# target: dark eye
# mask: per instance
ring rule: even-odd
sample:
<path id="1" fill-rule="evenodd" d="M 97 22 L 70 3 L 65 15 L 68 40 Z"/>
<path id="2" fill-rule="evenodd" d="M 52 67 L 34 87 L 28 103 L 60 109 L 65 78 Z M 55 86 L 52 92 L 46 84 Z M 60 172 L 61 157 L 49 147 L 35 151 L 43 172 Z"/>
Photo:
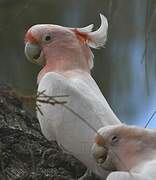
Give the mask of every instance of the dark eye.
<path id="1" fill-rule="evenodd" d="M 52 40 L 52 34 L 51 33 L 47 33 L 43 35 L 42 40 L 43 42 L 48 43 Z"/>
<path id="2" fill-rule="evenodd" d="M 118 142 L 119 139 L 117 135 L 113 135 L 111 138 L 111 141 L 114 145 L 114 143 Z"/>
<path id="3" fill-rule="evenodd" d="M 45 41 L 50 41 L 51 40 L 51 36 L 50 35 L 46 35 L 48 36 L 45 36 Z"/>

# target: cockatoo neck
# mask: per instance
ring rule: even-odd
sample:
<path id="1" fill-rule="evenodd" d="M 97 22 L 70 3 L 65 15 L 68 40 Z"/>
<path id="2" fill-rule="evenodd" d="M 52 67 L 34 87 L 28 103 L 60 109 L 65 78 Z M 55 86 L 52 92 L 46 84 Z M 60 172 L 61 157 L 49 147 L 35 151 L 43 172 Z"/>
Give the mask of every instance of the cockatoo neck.
<path id="1" fill-rule="evenodd" d="M 54 48 L 52 51 L 46 51 L 46 49 L 44 50 L 45 58 L 46 60 L 45 65 L 40 72 L 38 76 L 38 83 L 46 73 L 51 72 L 55 72 L 59 73 L 64 74 L 69 71 L 84 72 L 86 72 L 90 74 L 90 68 L 88 62 L 88 61 L 81 51 L 82 50 L 68 49 L 63 49 L 58 51 L 57 49 L 55 52 Z"/>

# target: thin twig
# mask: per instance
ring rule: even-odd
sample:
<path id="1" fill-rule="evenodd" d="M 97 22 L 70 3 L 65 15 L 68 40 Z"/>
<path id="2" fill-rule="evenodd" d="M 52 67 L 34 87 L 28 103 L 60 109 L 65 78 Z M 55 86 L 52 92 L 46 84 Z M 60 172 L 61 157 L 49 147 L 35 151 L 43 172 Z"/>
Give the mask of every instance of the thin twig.
<path id="1" fill-rule="evenodd" d="M 59 101 L 57 100 L 56 102 L 55 98 L 59 97 L 60 98 L 68 97 L 68 95 L 63 95 L 49 96 L 43 93 L 46 91 L 38 92 L 37 91 L 37 95 L 32 95 L 28 96 L 30 95 L 27 96 L 18 94 L 16 91 L 12 90 L 1 90 L 0 93 L 1 96 L 8 96 L 6 97 L 10 96 L 15 98 L 22 102 L 22 103 L 30 105 L 28 104 L 32 103 L 30 104 L 35 103 L 36 103 L 36 101 L 38 102 L 45 103 L 53 105 L 58 104 L 64 104 L 67 102 L 65 101 Z"/>
<path id="2" fill-rule="evenodd" d="M 155 115 L 156 113 L 156 112 L 155 110 L 149 119 L 144 127 L 145 129 L 147 127 Z"/>

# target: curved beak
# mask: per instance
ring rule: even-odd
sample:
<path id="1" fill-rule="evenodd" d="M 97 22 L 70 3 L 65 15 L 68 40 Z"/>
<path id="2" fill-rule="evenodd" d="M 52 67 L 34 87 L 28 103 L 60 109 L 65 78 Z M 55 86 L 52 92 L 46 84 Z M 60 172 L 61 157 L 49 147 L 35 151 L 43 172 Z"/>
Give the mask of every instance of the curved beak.
<path id="1" fill-rule="evenodd" d="M 95 143 L 94 144 L 92 147 L 92 154 L 96 161 L 99 166 L 107 171 L 113 171 L 117 170 L 115 163 L 114 165 L 113 156 L 115 159 L 114 154 L 111 154 L 107 148 L 100 146 Z"/>
<path id="2" fill-rule="evenodd" d="M 112 171 L 116 170 L 116 167 L 114 163 L 114 158 L 116 157 L 114 153 L 111 151 L 110 150 L 108 144 L 107 146 L 107 141 L 104 137 L 99 134 L 95 137 L 95 142 L 92 147 L 92 154 L 96 161 L 99 166 L 108 171 Z"/>
<path id="3" fill-rule="evenodd" d="M 42 64 L 43 62 L 43 55 L 41 47 L 39 45 L 30 43 L 31 42 L 27 42 L 25 46 L 25 54 L 28 60 L 34 63 Z"/>
<path id="4" fill-rule="evenodd" d="M 95 143 L 92 148 L 92 152 L 93 156 L 98 164 L 103 164 L 105 161 L 107 157 L 108 153 L 108 151 L 105 147 L 101 146 L 100 146 Z"/>

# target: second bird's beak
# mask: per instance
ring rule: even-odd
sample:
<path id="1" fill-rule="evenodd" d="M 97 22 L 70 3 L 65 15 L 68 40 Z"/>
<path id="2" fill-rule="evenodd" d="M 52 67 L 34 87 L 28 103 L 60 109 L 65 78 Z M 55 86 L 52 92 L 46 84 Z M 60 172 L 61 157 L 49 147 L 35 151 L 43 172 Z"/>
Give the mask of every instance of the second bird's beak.
<path id="1" fill-rule="evenodd" d="M 41 64 L 42 66 L 43 62 L 43 53 L 41 47 L 39 45 L 30 43 L 31 42 L 27 42 L 25 46 L 25 54 L 28 60 L 34 63 Z"/>
<path id="2" fill-rule="evenodd" d="M 92 152 L 93 156 L 94 157 L 96 161 L 99 165 L 104 163 L 107 158 L 108 152 L 108 150 L 107 149 L 103 147 L 98 145 L 95 143 L 92 148 Z"/>
<path id="3" fill-rule="evenodd" d="M 105 143 L 106 143 L 103 137 L 99 134 L 95 137 L 95 142 L 92 148 L 92 152 L 95 159 L 98 164 L 103 164 L 105 161 L 107 157 L 108 153 L 108 151 L 105 147 Z"/>
<path id="4" fill-rule="evenodd" d="M 111 152 L 107 146 L 107 141 L 103 136 L 99 135 L 97 135 L 95 139 L 95 142 L 92 147 L 92 154 L 96 161 L 99 166 L 108 171 L 112 171 L 116 170 L 116 167 L 113 161 L 114 153 L 111 153 Z"/>

